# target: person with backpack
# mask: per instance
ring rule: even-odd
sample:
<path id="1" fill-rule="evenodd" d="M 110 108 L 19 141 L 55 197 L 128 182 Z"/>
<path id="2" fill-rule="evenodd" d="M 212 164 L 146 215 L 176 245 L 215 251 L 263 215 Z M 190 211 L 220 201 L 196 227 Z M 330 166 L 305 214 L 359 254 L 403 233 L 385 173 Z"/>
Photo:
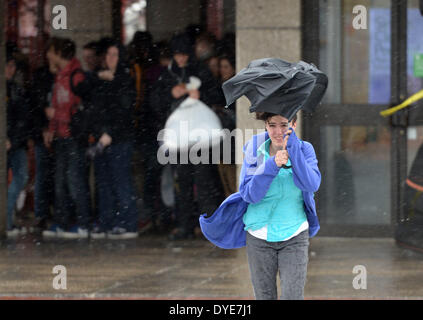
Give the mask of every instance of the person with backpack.
<path id="1" fill-rule="evenodd" d="M 48 131 L 44 135 L 44 142 L 47 147 L 53 146 L 56 158 L 55 185 L 55 196 L 56 208 L 53 219 L 54 223 L 49 229 L 43 231 L 43 237 L 58 237 L 74 239 L 83 238 L 88 238 L 88 229 L 90 212 L 89 189 L 86 177 L 86 158 L 87 138 L 83 133 L 72 131 L 72 125 L 80 107 L 81 99 L 72 92 L 70 82 L 71 76 L 75 70 L 81 69 L 81 64 L 75 57 L 76 48 L 73 40 L 60 38 L 52 38 L 48 45 L 47 57 L 50 63 L 56 66 L 58 70 L 54 84 L 51 106 L 45 110 L 49 121 Z M 72 222 L 72 212 L 68 203 L 68 192 L 75 209 L 76 219 Z M 83 74 L 72 77 L 74 85 L 83 80 Z"/>

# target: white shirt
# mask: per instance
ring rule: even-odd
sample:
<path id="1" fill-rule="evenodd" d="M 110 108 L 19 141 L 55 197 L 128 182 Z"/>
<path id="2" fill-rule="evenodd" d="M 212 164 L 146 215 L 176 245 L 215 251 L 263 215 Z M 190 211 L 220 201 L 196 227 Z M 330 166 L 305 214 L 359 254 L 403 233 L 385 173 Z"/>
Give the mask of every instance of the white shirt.
<path id="1" fill-rule="evenodd" d="M 267 240 L 267 232 L 268 230 L 267 225 L 255 231 L 254 231 L 250 229 L 248 230 L 247 231 L 252 235 L 257 238 L 268 241 Z M 294 234 L 293 234 L 289 237 L 285 239 L 281 240 L 282 241 L 286 241 L 296 236 L 300 233 L 308 229 L 310 227 L 309 226 L 307 219 L 304 223 L 303 222 Z"/>

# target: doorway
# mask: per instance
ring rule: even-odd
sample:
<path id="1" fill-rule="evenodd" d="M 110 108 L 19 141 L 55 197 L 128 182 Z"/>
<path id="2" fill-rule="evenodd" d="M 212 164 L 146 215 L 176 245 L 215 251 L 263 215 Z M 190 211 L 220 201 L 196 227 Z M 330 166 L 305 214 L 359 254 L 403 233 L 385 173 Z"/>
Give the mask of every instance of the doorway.
<path id="1" fill-rule="evenodd" d="M 322 104 L 314 115 L 304 115 L 304 139 L 311 142 L 315 147 L 322 175 L 321 189 L 315 195 L 318 213 L 322 226 L 320 235 L 339 236 L 392 237 L 399 222 L 406 220 L 404 185 L 419 147 L 423 143 L 422 128 L 422 108 L 416 105 L 387 118 L 381 116 L 380 111 L 400 103 L 422 86 L 422 79 L 413 75 L 413 56 L 423 52 L 423 40 L 416 30 L 422 30 L 423 18 L 420 12 L 418 0 L 389 1 L 385 0 L 320 0 L 317 8 L 315 1 L 303 0 L 303 59 L 316 65 L 329 76 L 329 86 Z M 354 29 L 352 22 L 354 18 L 353 8 L 359 4 L 367 8 L 367 29 Z"/>

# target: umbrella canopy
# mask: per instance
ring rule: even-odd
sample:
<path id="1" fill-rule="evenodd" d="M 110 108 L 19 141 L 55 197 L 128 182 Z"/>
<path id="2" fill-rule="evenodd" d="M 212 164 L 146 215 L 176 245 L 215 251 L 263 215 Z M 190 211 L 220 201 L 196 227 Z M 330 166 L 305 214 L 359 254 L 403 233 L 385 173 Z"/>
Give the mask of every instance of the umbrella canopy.
<path id="1" fill-rule="evenodd" d="M 233 77 L 225 82 L 222 87 L 226 100 L 228 106 L 244 95 L 250 100 L 251 104 L 249 112 L 267 112 L 281 115 L 290 121 L 297 112 L 302 109 L 308 112 L 314 112 L 318 104 L 320 103 L 327 88 L 328 82 L 328 77 L 313 65 L 301 61 L 297 63 L 292 63 L 276 58 L 265 58 L 263 59 L 253 60 L 249 65 Z"/>

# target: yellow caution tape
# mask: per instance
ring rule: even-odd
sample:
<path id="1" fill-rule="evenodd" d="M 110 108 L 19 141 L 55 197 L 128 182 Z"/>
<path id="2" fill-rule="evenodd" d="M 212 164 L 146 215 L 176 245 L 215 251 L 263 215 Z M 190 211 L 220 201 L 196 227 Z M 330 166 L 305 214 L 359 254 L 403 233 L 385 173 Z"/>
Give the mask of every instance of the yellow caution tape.
<path id="1" fill-rule="evenodd" d="M 402 109 L 419 100 L 423 98 L 423 90 L 420 91 L 410 97 L 402 103 L 398 105 L 385 110 L 380 112 L 381 115 L 385 117 L 389 116 Z"/>

